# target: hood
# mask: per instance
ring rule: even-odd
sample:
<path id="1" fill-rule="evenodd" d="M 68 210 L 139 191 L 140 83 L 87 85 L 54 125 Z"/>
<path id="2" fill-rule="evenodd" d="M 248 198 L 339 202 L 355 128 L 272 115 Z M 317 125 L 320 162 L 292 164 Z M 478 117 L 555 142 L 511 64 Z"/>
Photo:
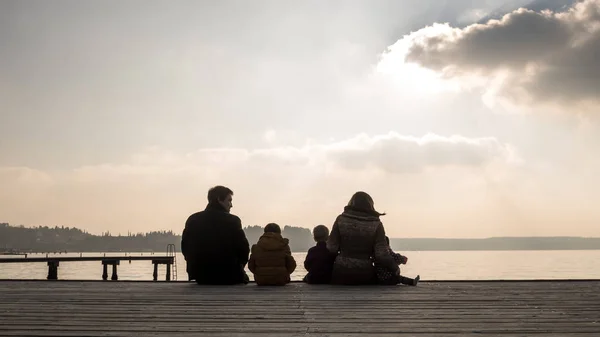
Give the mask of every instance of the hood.
<path id="1" fill-rule="evenodd" d="M 375 214 L 371 212 L 366 212 L 362 210 L 358 210 L 349 206 L 345 206 L 344 211 L 341 215 L 350 218 L 355 219 L 361 221 L 379 221 L 380 219 L 380 213 Z"/>
<path id="2" fill-rule="evenodd" d="M 283 238 L 280 234 L 274 233 L 264 233 L 257 242 L 257 246 L 264 250 L 281 250 L 289 244 L 289 240 L 287 238 Z"/>

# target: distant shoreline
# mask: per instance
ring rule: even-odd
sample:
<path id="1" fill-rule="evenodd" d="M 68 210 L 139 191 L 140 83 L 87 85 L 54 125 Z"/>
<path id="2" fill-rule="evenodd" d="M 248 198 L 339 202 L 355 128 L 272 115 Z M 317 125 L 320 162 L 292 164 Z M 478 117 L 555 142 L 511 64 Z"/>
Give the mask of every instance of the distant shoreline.
<path id="1" fill-rule="evenodd" d="M 181 236 L 171 231 L 163 231 L 122 235 L 113 235 L 106 233 L 99 235 L 91 234 L 76 228 L 39 226 L 35 227 L 13 226 L 6 223 L 0 223 L 0 252 L 25 253 L 94 252 L 100 253 L 109 252 L 138 252 L 142 253 L 165 252 L 168 244 L 176 244 L 176 250 L 180 251 Z M 600 238 L 572 237 L 515 237 L 465 238 L 391 238 L 390 242 L 393 249 L 400 251 L 501 251 L 580 250 L 600 250 Z M 314 245 L 311 231 L 305 227 L 284 226 L 282 235 L 290 240 L 291 251 L 304 252 Z M 248 226 L 243 229 L 250 244 L 254 244 L 263 233 L 263 228 L 259 226 Z"/>
<path id="2" fill-rule="evenodd" d="M 401 239 L 395 238 L 390 240 L 392 247 L 405 251 L 528 251 L 551 250 L 600 250 L 600 238 L 568 237 L 492 237 L 494 238 L 476 239 L 427 239 L 423 238 L 417 239 Z"/>
<path id="3" fill-rule="evenodd" d="M 528 247 L 516 248 L 502 248 L 498 247 L 482 248 L 438 248 L 434 247 L 428 248 L 406 247 L 392 243 L 392 249 L 400 251 L 423 252 L 428 252 L 432 251 L 441 252 L 445 251 L 449 252 L 470 251 L 468 252 L 501 251 L 584 251 L 589 251 L 600 250 L 600 247 L 557 247 L 535 248 Z M 0 256 L 17 256 L 25 254 L 68 254 L 91 253 L 95 253 L 99 254 L 104 253 L 129 253 L 140 254 L 163 253 L 164 249 L 156 250 L 149 250 L 129 249 L 125 249 L 85 250 L 78 250 L 44 251 L 28 249 L 18 250 L 18 253 L 12 252 L 5 252 L 0 249 Z M 307 253 L 307 250 L 293 250 L 292 253 Z"/>

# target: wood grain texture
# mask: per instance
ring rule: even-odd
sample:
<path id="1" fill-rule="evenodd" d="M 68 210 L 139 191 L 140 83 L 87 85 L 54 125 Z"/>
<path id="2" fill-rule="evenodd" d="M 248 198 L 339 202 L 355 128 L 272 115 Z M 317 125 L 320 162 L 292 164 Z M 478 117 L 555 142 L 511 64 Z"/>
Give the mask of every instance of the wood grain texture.
<path id="1" fill-rule="evenodd" d="M 41 282 L 19 281 L 2 281 L 0 285 L 0 336 L 155 336 L 160 335 L 187 336 L 412 336 L 461 336 L 465 335 L 524 336 L 600 336 L 600 281 L 504 282 L 423 282 L 417 287 L 398 286 L 347 287 L 293 283 L 283 287 L 260 287 L 253 284 L 233 286 L 201 286 L 186 282 L 155 283 L 149 282 L 101 282 L 51 281 Z"/>

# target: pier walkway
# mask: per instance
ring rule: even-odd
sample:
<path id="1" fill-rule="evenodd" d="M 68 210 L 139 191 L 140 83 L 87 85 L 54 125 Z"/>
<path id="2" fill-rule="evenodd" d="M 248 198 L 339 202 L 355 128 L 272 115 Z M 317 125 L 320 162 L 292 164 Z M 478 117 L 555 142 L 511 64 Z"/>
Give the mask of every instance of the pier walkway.
<path id="1" fill-rule="evenodd" d="M 259 287 L 253 284 L 236 286 L 200 286 L 187 282 L 17 281 L 0 281 L 0 336 L 274 336 L 466 336 L 600 336 L 600 281 L 520 281 L 468 282 L 421 282 L 418 287 L 398 286 L 380 287 L 312 286 L 300 283 L 293 283 L 284 287 Z"/>
<path id="2" fill-rule="evenodd" d="M 112 273 L 111 280 L 115 281 L 118 280 L 117 266 L 123 261 L 151 261 L 154 267 L 153 278 L 156 282 L 158 275 L 158 265 L 166 265 L 165 272 L 166 281 L 171 281 L 171 272 L 173 269 L 176 279 L 176 268 L 173 268 L 176 264 L 174 251 L 172 251 L 170 256 L 111 256 L 102 256 L 56 257 L 58 256 L 46 257 L 4 258 L 0 258 L 0 266 L 5 263 L 46 263 L 48 267 L 48 280 L 58 280 L 58 271 L 61 262 L 85 262 L 96 261 L 101 262 L 103 268 L 102 279 L 107 281 L 108 277 L 108 265 L 112 265 Z"/>

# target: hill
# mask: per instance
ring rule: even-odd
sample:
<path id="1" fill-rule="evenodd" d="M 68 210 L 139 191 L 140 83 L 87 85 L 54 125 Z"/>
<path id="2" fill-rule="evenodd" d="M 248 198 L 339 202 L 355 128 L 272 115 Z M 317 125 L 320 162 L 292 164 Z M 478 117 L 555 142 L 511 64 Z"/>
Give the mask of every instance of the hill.
<path id="1" fill-rule="evenodd" d="M 51 227 L 45 226 L 32 227 L 18 226 L 12 226 L 7 223 L 0 223 L 0 251 L 43 252 L 57 252 L 61 251 L 74 252 L 116 252 L 121 251 L 128 252 L 165 251 L 168 244 L 175 244 L 178 251 L 180 251 L 181 236 L 171 231 L 154 231 L 146 233 L 127 233 L 127 235 L 113 235 L 109 232 L 98 235 L 91 234 L 81 229 L 58 226 Z M 284 225 L 282 234 L 290 239 L 290 248 L 295 251 L 305 251 L 313 245 L 310 229 Z M 259 226 L 250 226 L 243 229 L 251 245 L 255 243 L 263 232 L 263 228 Z"/>
<path id="2" fill-rule="evenodd" d="M 175 244 L 179 252 L 181 236 L 171 231 L 155 231 L 144 233 L 121 235 L 112 235 L 109 231 L 98 236 L 76 228 L 39 226 L 35 227 L 13 226 L 6 223 L 0 223 L 0 251 L 43 252 L 56 252 L 60 251 L 75 252 L 144 252 L 151 251 L 160 252 L 165 251 L 167 244 Z M 401 251 L 465 251 L 488 250 L 600 250 L 600 238 L 564 237 L 495 237 L 482 239 L 396 238 L 391 238 L 391 244 L 394 249 Z M 304 252 L 314 245 L 310 229 L 301 227 L 283 226 L 283 236 L 289 238 L 292 251 L 299 252 Z M 264 231 L 262 226 L 247 226 L 244 230 L 250 244 L 255 244 Z"/>
<path id="3" fill-rule="evenodd" d="M 512 250 L 600 250 L 600 238 L 566 237 L 492 237 L 494 238 L 476 239 L 441 239 L 423 238 L 401 239 L 390 239 L 393 248 L 404 251 L 467 251 Z"/>

